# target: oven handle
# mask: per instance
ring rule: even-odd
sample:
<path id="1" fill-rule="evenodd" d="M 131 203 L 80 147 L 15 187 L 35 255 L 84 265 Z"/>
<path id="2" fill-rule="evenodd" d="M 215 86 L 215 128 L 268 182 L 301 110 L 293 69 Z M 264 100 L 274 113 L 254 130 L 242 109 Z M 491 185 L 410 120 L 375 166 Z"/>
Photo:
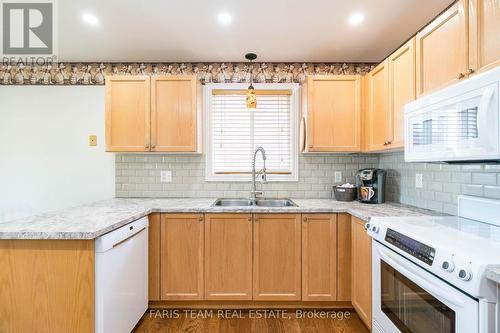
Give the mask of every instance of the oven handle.
<path id="1" fill-rule="evenodd" d="M 387 249 L 381 245 L 377 244 L 376 245 L 378 252 L 381 258 L 402 274 L 411 280 L 422 288 L 426 290 L 434 296 L 440 298 L 457 307 L 461 308 L 465 308 L 465 303 L 457 297 L 443 291 L 444 288 L 439 288 L 428 282 L 421 272 L 412 266 L 419 267 L 412 262 L 410 266 L 405 262 L 400 259 L 407 260 L 394 253 L 389 249 Z M 430 274 L 429 272 L 424 274 Z"/>

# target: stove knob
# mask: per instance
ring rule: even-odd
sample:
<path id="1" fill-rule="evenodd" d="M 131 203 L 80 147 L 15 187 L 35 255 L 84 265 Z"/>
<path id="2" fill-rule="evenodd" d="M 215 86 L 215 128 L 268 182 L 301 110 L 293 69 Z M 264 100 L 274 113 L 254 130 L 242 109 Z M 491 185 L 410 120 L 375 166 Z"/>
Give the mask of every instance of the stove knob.
<path id="1" fill-rule="evenodd" d="M 443 270 L 447 271 L 448 272 L 453 272 L 455 268 L 455 265 L 453 261 L 451 260 L 446 260 L 444 261 L 443 261 L 441 266 Z"/>
<path id="2" fill-rule="evenodd" d="M 367 230 L 370 230 L 371 226 L 371 224 L 369 223 L 365 223 L 364 227 L 366 231 Z"/>
<path id="3" fill-rule="evenodd" d="M 460 269 L 458 273 L 458 277 L 463 280 L 466 281 L 470 281 L 472 278 L 472 273 L 470 269 Z"/>
<path id="4" fill-rule="evenodd" d="M 378 226 L 374 225 L 371 227 L 371 231 L 375 233 L 379 233 L 380 229 Z"/>

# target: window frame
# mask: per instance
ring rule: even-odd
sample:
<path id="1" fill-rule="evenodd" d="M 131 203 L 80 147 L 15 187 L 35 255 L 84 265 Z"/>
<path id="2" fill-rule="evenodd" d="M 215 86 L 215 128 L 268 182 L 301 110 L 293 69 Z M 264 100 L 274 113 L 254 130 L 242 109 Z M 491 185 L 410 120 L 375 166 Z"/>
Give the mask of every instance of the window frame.
<path id="1" fill-rule="evenodd" d="M 205 162 L 205 181 L 252 182 L 251 175 L 247 174 L 214 174 L 212 164 L 213 157 L 212 152 L 212 106 L 211 99 L 213 90 L 247 90 L 249 83 L 206 83 L 203 89 L 203 106 L 205 119 L 204 123 L 205 131 L 204 149 L 206 157 Z M 291 144 L 291 174 L 267 174 L 267 182 L 297 182 L 299 171 L 299 141 L 298 132 L 300 109 L 300 85 L 297 83 L 254 83 L 255 90 L 291 90 L 290 98 L 291 116 L 290 126 Z"/>

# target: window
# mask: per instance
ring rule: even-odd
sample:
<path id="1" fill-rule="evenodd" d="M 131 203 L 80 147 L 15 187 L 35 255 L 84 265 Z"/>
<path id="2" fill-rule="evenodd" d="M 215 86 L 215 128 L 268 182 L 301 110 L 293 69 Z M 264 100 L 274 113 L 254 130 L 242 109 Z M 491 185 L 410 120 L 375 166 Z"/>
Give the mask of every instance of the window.
<path id="1" fill-rule="evenodd" d="M 262 146 L 265 150 L 267 156 L 266 165 L 268 181 L 298 181 L 298 143 L 297 128 L 298 106 L 298 84 L 254 84 L 257 95 L 257 109 L 246 109 L 246 90 L 249 84 L 206 84 L 205 89 L 205 106 L 207 118 L 206 141 L 206 180 L 231 181 L 250 181 L 252 157 L 256 147 Z M 260 152 L 257 158 L 256 168 L 257 172 L 264 166 Z"/>

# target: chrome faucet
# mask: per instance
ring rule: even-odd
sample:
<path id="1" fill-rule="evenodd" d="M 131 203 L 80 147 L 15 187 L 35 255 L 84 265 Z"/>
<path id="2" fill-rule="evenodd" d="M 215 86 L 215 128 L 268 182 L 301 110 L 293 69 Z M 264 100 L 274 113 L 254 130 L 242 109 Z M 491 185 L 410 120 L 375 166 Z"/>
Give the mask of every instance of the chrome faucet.
<path id="1" fill-rule="evenodd" d="M 263 147 L 257 147 L 253 155 L 252 166 L 252 187 L 251 196 L 252 200 L 256 200 L 258 196 L 262 195 L 264 191 L 257 191 L 256 186 L 256 179 L 260 174 L 261 176 L 261 184 L 267 183 L 266 182 L 267 178 L 266 171 L 266 153 Z M 256 158 L 257 154 L 260 150 L 263 160 L 263 169 L 261 169 L 257 174 L 256 171 Z M 262 190 L 262 185 L 261 188 Z"/>

